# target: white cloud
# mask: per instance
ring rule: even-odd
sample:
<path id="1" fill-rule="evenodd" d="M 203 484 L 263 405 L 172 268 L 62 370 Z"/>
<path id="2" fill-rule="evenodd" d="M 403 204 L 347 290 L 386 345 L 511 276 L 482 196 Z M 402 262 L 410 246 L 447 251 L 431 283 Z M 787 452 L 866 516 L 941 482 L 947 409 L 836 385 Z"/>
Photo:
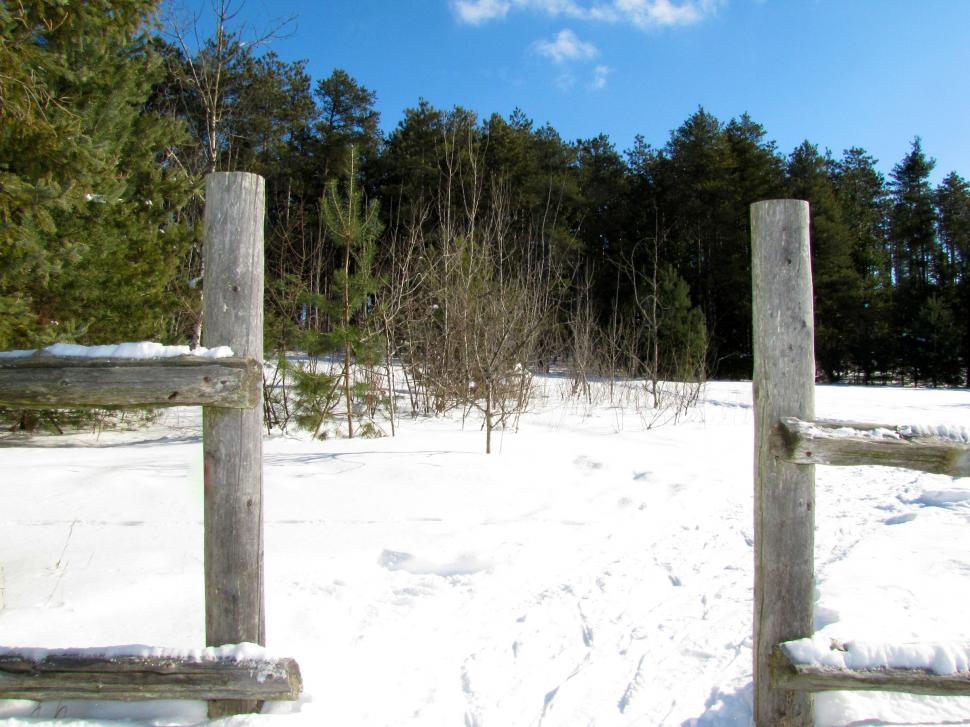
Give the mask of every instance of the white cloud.
<path id="1" fill-rule="evenodd" d="M 535 43 L 535 48 L 538 53 L 547 57 L 557 63 L 562 63 L 575 60 L 588 59 L 596 56 L 599 52 L 593 44 L 580 40 L 572 30 L 564 29 L 558 33 L 553 40 L 540 40 Z"/>
<path id="2" fill-rule="evenodd" d="M 614 0 L 613 5 L 620 14 L 640 28 L 661 27 L 692 24 L 697 22 L 714 10 L 714 3 L 707 0 L 689 0 L 678 2 L 671 0 Z"/>
<path id="3" fill-rule="evenodd" d="M 460 20 L 467 23 L 477 25 L 492 19 L 503 18 L 512 10 L 528 10 L 551 17 L 566 17 L 581 20 L 631 24 L 642 29 L 688 25 L 696 23 L 715 13 L 724 0 L 451 0 L 452 5 Z"/>
<path id="4" fill-rule="evenodd" d="M 604 65 L 597 65 L 593 70 L 593 77 L 589 87 L 592 90 L 599 90 L 605 88 L 608 77 L 612 71 L 612 69 Z"/>
<path id="5" fill-rule="evenodd" d="M 512 5 L 508 0 L 454 0 L 451 5 L 461 21 L 468 24 L 475 25 L 497 18 L 504 18 Z"/>
<path id="6" fill-rule="evenodd" d="M 564 16 L 581 18 L 585 17 L 588 11 L 573 0 L 513 0 L 517 7 L 524 7 L 533 9 L 553 17 Z"/>

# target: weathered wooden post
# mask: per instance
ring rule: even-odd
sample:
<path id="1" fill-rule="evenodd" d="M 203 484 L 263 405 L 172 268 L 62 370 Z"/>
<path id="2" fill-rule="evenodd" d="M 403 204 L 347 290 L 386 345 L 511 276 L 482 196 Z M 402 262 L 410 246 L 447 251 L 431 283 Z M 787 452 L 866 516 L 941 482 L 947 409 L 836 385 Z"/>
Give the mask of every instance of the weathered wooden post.
<path id="1" fill-rule="evenodd" d="M 751 205 L 754 356 L 755 454 L 754 530 L 755 534 L 754 633 L 754 716 L 757 727 L 809 727 L 814 724 L 814 701 L 811 693 L 771 688 L 769 664 L 773 650 L 781 642 L 813 635 L 814 542 L 814 465 L 792 464 L 778 459 L 770 450 L 771 438 L 780 436 L 779 420 L 784 417 L 814 420 L 814 325 L 809 233 L 809 203 L 798 200 L 768 200 Z"/>
<path id="2" fill-rule="evenodd" d="M 206 643 L 211 646 L 244 642 L 265 644 L 263 581 L 262 488 L 262 397 L 254 408 L 237 410 L 203 407 Z M 234 172 L 209 174 L 206 180 L 204 312 L 204 346 L 229 345 L 235 354 L 263 361 L 264 180 L 256 174 Z M 210 701 L 208 714 L 212 717 L 256 711 L 259 703 L 252 700 Z"/>

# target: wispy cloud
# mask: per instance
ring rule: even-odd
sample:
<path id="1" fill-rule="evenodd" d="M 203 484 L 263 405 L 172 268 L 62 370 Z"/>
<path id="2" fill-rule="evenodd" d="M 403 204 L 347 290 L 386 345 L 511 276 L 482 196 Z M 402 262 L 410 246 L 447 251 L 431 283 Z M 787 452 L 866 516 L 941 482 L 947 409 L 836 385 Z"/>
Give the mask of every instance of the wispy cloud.
<path id="1" fill-rule="evenodd" d="M 575 85 L 576 79 L 575 75 L 571 72 L 567 70 L 558 75 L 555 82 L 560 91 L 567 92 L 571 91 Z"/>
<path id="2" fill-rule="evenodd" d="M 589 59 L 594 57 L 598 54 L 598 50 L 593 44 L 580 40 L 571 29 L 563 29 L 551 40 L 540 40 L 533 45 L 538 53 L 558 63 L 570 61 Z"/>
<path id="3" fill-rule="evenodd" d="M 553 17 L 563 17 L 581 20 L 631 24 L 642 29 L 669 27 L 694 24 L 715 13 L 724 0 L 449 0 L 460 22 L 476 25 L 495 19 L 505 18 L 511 10 L 527 10 Z"/>
<path id="4" fill-rule="evenodd" d="M 689 0 L 682 2 L 675 2 L 671 0 L 614 0 L 613 5 L 622 18 L 628 20 L 640 28 L 663 27 L 694 24 L 713 12 L 717 5 L 709 0 Z"/>
<path id="5" fill-rule="evenodd" d="M 605 88 L 608 77 L 612 71 L 612 69 L 604 65 L 597 65 L 593 70 L 593 78 L 589 85 L 590 90 L 599 90 Z"/>
<path id="6" fill-rule="evenodd" d="M 478 25 L 489 20 L 505 17 L 512 4 L 507 0 L 453 0 L 452 6 L 460 21 L 473 25 Z"/>
<path id="7" fill-rule="evenodd" d="M 582 5 L 572 0 L 513 0 L 516 7 L 523 7 L 530 8 L 554 17 L 561 16 L 583 18 L 588 11 Z"/>

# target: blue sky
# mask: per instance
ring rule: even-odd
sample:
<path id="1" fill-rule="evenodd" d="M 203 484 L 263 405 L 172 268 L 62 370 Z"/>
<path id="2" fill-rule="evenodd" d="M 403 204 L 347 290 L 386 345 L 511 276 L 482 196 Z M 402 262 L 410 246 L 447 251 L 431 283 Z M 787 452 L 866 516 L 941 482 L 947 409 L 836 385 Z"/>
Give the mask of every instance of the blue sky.
<path id="1" fill-rule="evenodd" d="M 925 152 L 937 160 L 934 183 L 951 170 L 970 178 L 970 0 L 353 0 L 246 0 L 239 19 L 256 26 L 295 15 L 288 37 L 274 40 L 270 47 L 286 60 L 305 59 L 315 81 L 339 66 L 377 94 L 384 129 L 390 131 L 422 96 L 438 107 L 466 106 L 484 115 L 496 112 L 506 116 L 517 106 L 538 124 L 550 123 L 568 141 L 605 132 L 622 152 L 638 134 L 657 147 L 700 105 L 724 121 L 748 111 L 786 155 L 805 138 L 837 155 L 850 146 L 865 147 L 886 174 L 909 150 L 913 136 L 921 135 Z M 184 0 L 188 7 L 208 7 L 213 0 Z"/>

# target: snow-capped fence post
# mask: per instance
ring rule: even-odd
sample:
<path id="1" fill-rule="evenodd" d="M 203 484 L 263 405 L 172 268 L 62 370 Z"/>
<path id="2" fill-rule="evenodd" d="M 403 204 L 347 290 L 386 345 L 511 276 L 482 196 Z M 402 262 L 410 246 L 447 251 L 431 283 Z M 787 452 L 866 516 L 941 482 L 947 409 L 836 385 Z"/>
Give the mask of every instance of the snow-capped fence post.
<path id="1" fill-rule="evenodd" d="M 814 328 L 808 202 L 797 200 L 770 200 L 751 204 L 754 356 L 755 452 L 754 532 L 755 536 L 754 627 L 754 719 L 758 727 L 807 727 L 814 724 L 814 701 L 811 693 L 772 688 L 770 681 L 772 651 L 782 642 L 813 635 L 814 538 L 814 465 L 788 463 L 776 457 L 770 449 L 771 440 L 779 435 L 778 424 L 783 417 L 814 420 Z"/>
<path id="2" fill-rule="evenodd" d="M 254 407 L 244 410 L 203 408 L 204 504 L 204 555 L 206 615 L 206 643 L 210 646 L 246 642 L 265 644 L 263 577 L 262 488 L 262 396 Z M 206 179 L 204 258 L 206 262 L 204 285 L 204 346 L 229 345 L 237 355 L 263 361 L 263 260 L 264 178 L 247 172 L 210 173 Z M 255 700 L 210 701 L 210 718 L 258 710 Z"/>

